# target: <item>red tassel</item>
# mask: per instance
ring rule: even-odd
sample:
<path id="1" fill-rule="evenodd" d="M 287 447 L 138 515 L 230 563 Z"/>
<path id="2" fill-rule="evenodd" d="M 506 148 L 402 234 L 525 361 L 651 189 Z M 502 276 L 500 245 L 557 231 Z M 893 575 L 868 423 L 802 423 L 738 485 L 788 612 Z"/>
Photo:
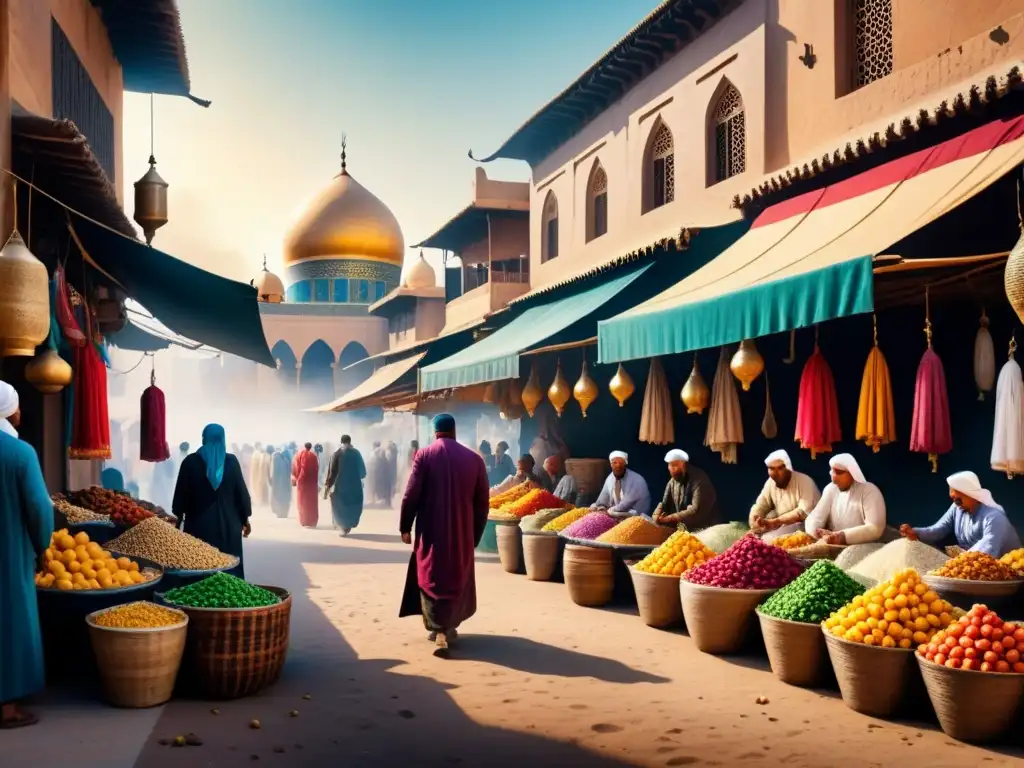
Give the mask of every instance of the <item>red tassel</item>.
<path id="1" fill-rule="evenodd" d="M 155 384 L 155 380 L 143 393 L 141 399 L 140 438 L 140 460 L 150 462 L 162 462 L 170 457 L 169 447 L 166 438 L 166 406 L 165 395 Z"/>
<path id="2" fill-rule="evenodd" d="M 97 348 L 91 343 L 73 349 L 75 378 L 74 385 L 74 412 L 72 435 L 68 453 L 70 459 L 111 459 L 110 432 L 108 409 L 106 368 Z"/>

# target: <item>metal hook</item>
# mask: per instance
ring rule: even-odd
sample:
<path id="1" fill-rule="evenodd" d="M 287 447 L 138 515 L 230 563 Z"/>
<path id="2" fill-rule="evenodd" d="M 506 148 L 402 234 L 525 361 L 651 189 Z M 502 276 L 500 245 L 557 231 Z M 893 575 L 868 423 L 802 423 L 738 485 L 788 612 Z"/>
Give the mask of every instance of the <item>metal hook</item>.
<path id="1" fill-rule="evenodd" d="M 873 343 L 876 348 L 878 345 L 878 335 L 877 316 L 873 311 L 872 315 L 873 331 Z"/>

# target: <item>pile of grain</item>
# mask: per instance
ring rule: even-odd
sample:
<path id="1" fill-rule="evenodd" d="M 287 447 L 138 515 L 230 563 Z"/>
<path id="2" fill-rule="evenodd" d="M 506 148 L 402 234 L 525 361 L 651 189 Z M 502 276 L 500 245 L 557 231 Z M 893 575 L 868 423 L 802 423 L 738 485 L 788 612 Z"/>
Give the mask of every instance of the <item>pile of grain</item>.
<path id="1" fill-rule="evenodd" d="M 698 531 L 695 535 L 701 540 L 703 544 L 716 553 L 722 553 L 747 534 L 750 528 L 740 522 L 731 522 L 714 526 Z"/>
<path id="2" fill-rule="evenodd" d="M 519 524 L 522 532 L 527 533 L 534 533 L 539 532 L 550 522 L 563 515 L 567 511 L 563 508 L 555 508 L 553 509 L 541 510 L 535 514 L 523 518 Z"/>
<path id="3" fill-rule="evenodd" d="M 872 543 L 868 544 L 861 544 L 851 545 L 845 548 L 835 559 L 835 564 L 844 571 L 849 571 L 869 555 L 882 549 L 886 545 L 879 543 Z"/>
<path id="4" fill-rule="evenodd" d="M 919 573 L 926 573 L 941 567 L 948 559 L 944 553 L 923 543 L 906 539 L 901 539 L 892 542 L 869 554 L 849 570 L 850 575 L 859 576 L 879 582 L 884 582 L 893 578 L 895 574 L 911 568 Z"/>
<path id="5" fill-rule="evenodd" d="M 172 570 L 212 570 L 234 566 L 237 559 L 186 533 L 182 532 L 156 517 L 151 517 L 134 526 L 108 544 L 110 550 L 132 556 L 146 558 Z"/>

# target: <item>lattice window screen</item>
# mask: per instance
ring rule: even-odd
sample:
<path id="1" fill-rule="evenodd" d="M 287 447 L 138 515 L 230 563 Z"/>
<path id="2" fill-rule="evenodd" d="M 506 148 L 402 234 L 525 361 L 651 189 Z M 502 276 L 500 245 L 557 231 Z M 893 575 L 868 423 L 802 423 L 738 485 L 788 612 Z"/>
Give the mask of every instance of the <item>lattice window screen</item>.
<path id="1" fill-rule="evenodd" d="M 721 95 L 715 109 L 714 115 L 716 156 L 715 163 L 715 181 L 721 181 L 741 173 L 745 170 L 745 115 L 742 97 L 731 83 Z"/>
<path id="2" fill-rule="evenodd" d="M 855 56 L 855 87 L 859 88 L 890 75 L 893 70 L 893 0 L 853 0 L 853 16 Z"/>

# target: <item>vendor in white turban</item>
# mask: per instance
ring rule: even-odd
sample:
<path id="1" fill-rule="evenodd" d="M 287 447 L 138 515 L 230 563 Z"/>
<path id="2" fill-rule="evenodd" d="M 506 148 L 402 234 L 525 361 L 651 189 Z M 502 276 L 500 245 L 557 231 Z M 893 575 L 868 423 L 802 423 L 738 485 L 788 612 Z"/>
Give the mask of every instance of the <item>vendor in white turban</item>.
<path id="1" fill-rule="evenodd" d="M 1021 547 L 1020 537 L 1001 506 L 995 502 L 990 492 L 981 486 L 980 480 L 974 472 L 962 471 L 949 476 L 947 482 L 952 503 L 937 523 L 928 527 L 914 528 L 906 524 L 900 526 L 900 534 L 907 538 L 918 539 L 926 544 L 937 545 L 954 536 L 956 543 L 961 549 L 985 553 L 996 558 Z"/>
<path id="2" fill-rule="evenodd" d="M 764 460 L 769 476 L 749 513 L 749 525 L 755 533 L 763 534 L 762 538 L 767 541 L 802 530 L 805 519 L 814 509 L 821 497 L 821 493 L 812 478 L 805 474 L 794 471 L 790 455 L 782 449 L 773 452 Z"/>
<path id="3" fill-rule="evenodd" d="M 818 539 L 834 545 L 849 545 L 875 542 L 882 536 L 886 525 L 886 507 L 881 491 L 873 484 L 867 481 L 857 462 L 852 455 L 845 453 L 833 456 L 829 461 L 832 482 L 827 485 L 818 503 L 805 521 L 805 530 Z"/>
<path id="4" fill-rule="evenodd" d="M 608 456 L 612 472 L 607 478 L 597 499 L 590 509 L 605 511 L 614 516 L 649 515 L 651 504 L 650 494 L 646 481 L 638 474 L 628 468 L 628 455 L 621 451 L 614 451 Z"/>
<path id="5" fill-rule="evenodd" d="M 688 454 L 680 449 L 673 449 L 666 454 L 665 459 L 670 475 L 662 500 L 655 510 L 653 518 L 660 525 L 672 527 L 684 524 L 688 530 L 697 530 L 719 523 L 718 516 L 717 495 L 714 487 L 707 474 L 702 470 L 690 464 Z"/>
<path id="6" fill-rule="evenodd" d="M 20 424 L 20 418 L 21 414 L 18 394 L 14 387 L 0 380 L 0 432 L 18 439 L 18 433 L 16 429 Z"/>

